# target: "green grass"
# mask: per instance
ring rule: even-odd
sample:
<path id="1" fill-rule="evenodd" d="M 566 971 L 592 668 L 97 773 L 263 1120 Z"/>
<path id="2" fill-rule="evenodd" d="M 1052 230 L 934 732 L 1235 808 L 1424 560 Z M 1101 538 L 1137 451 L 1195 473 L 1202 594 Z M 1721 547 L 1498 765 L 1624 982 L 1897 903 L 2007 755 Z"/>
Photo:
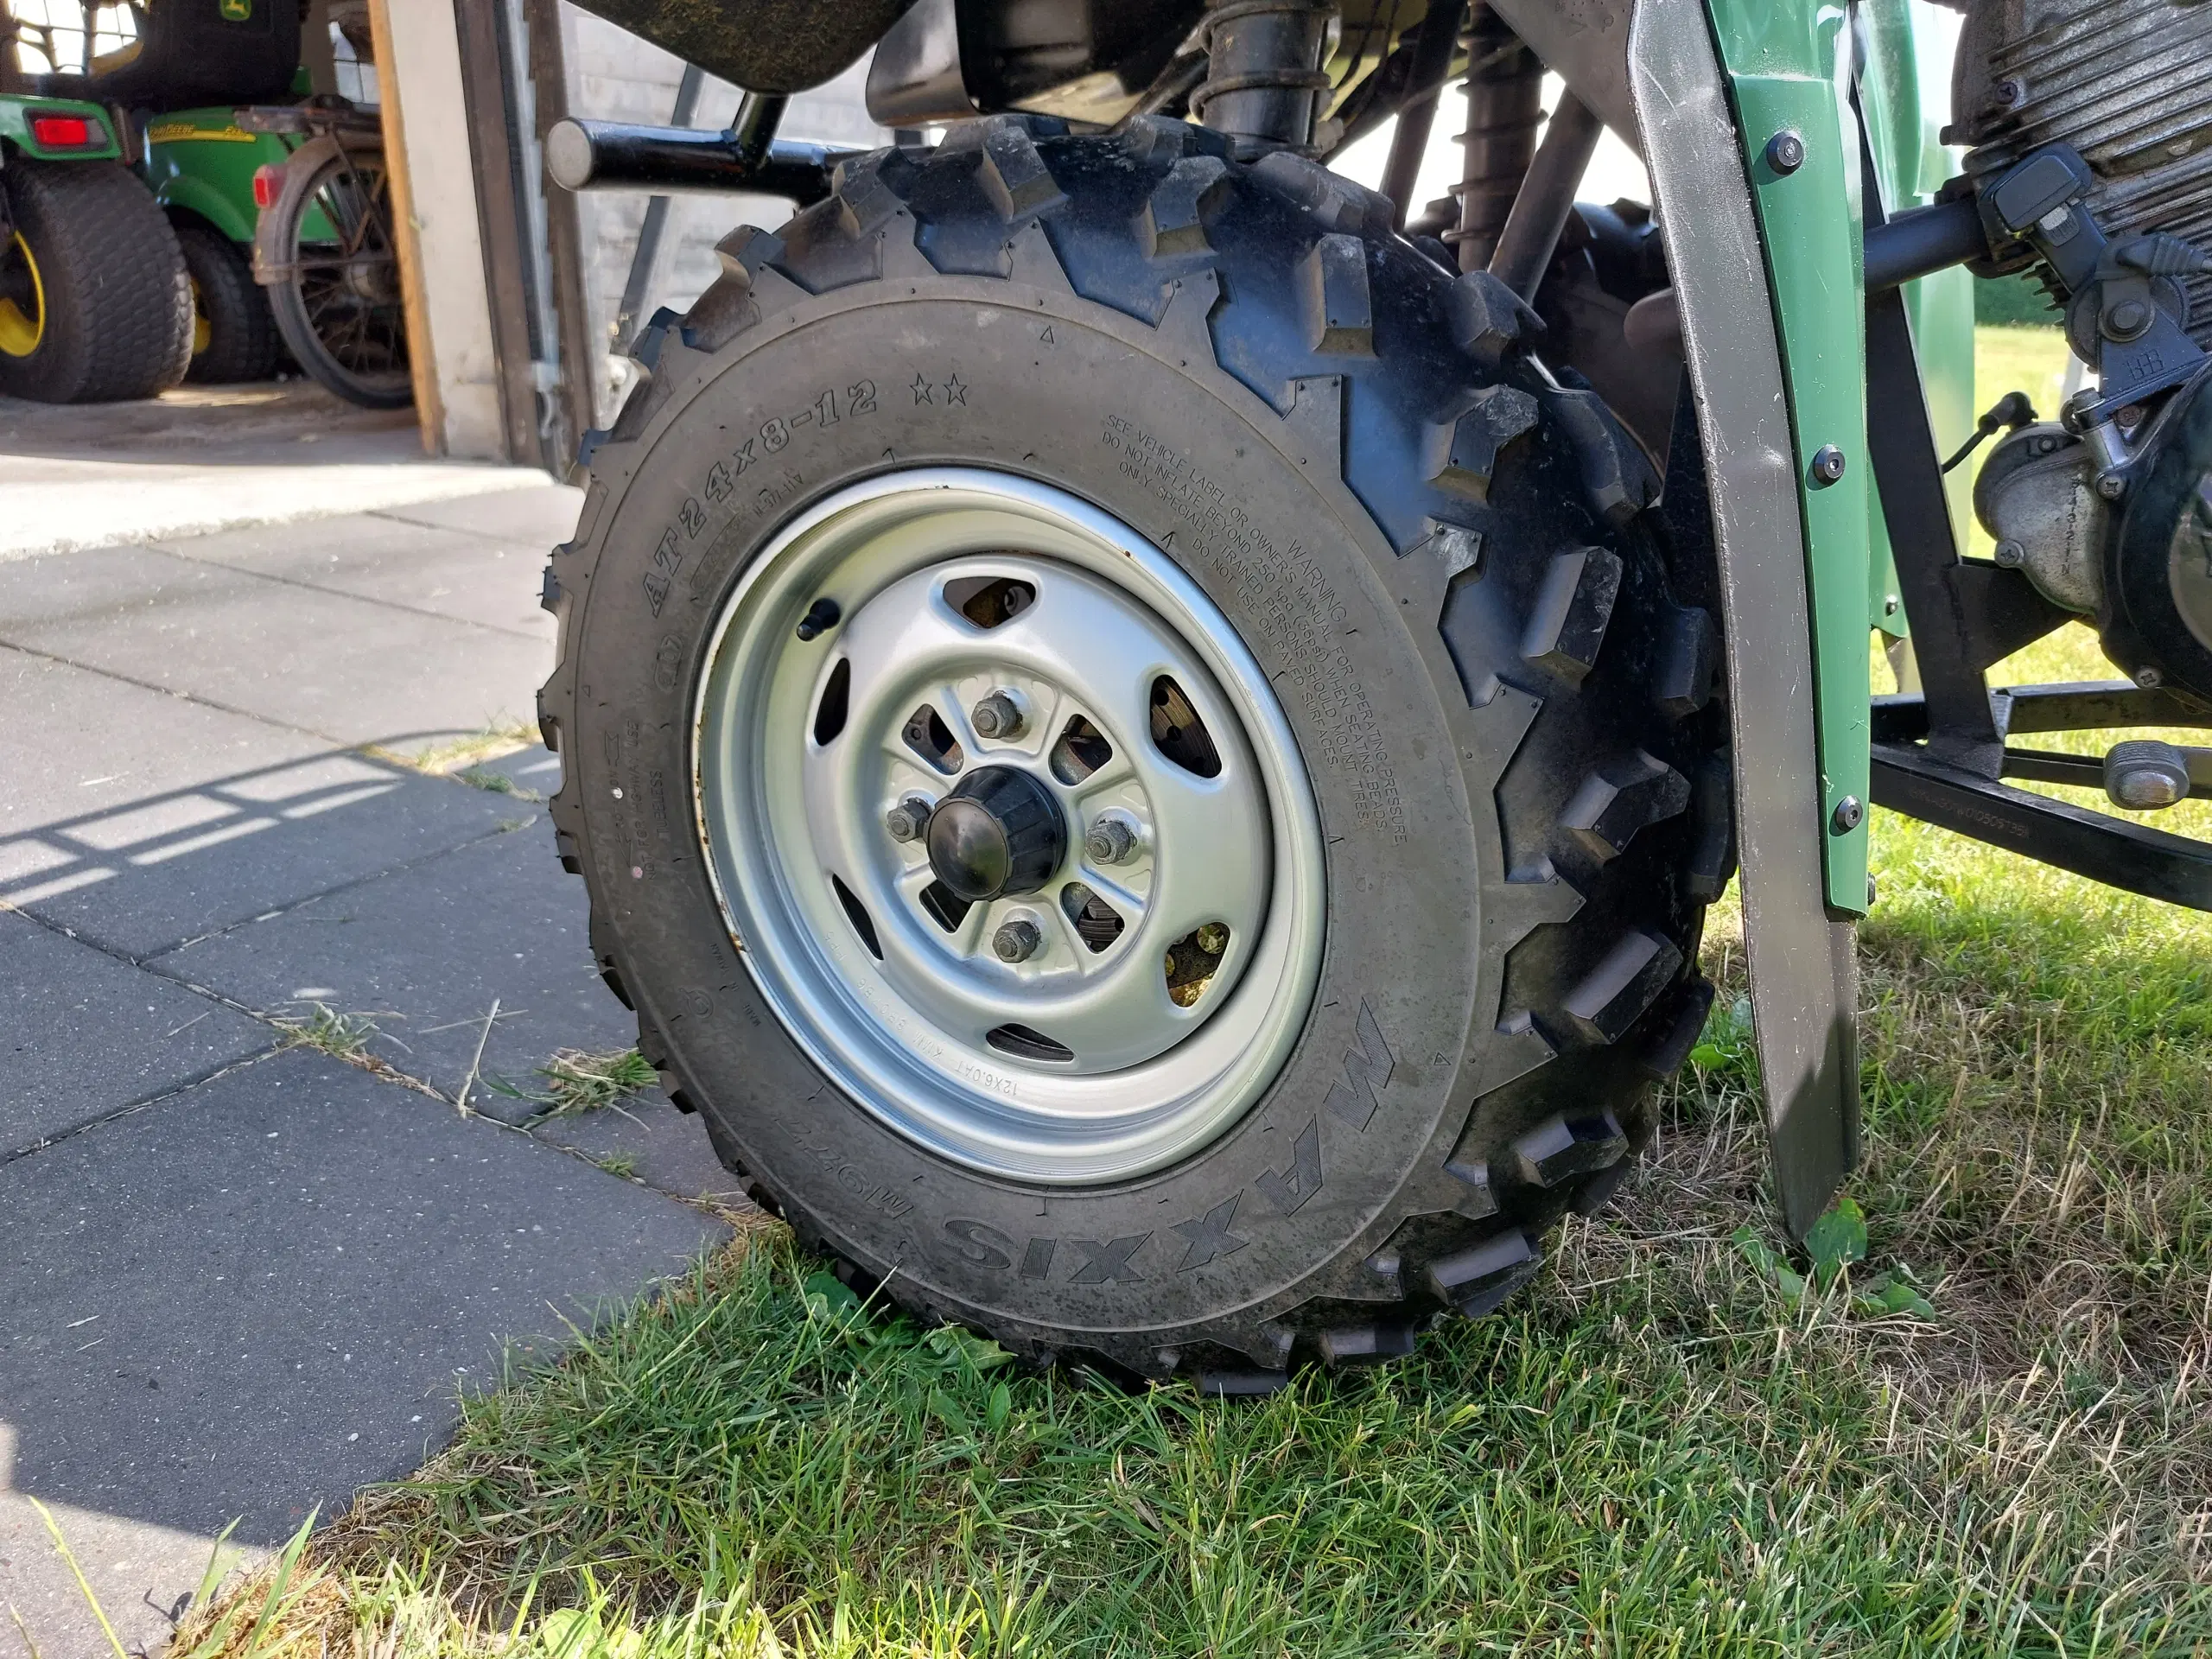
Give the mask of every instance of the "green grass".
<path id="1" fill-rule="evenodd" d="M 505 794 L 526 802 L 536 803 L 543 800 L 543 795 L 519 784 L 507 775 L 480 766 L 470 766 L 451 773 L 457 780 L 483 791 Z"/>
<path id="2" fill-rule="evenodd" d="M 312 1014 L 298 1017 L 279 1017 L 274 1021 L 283 1033 L 286 1047 L 309 1047 L 334 1058 L 358 1063 L 365 1056 L 368 1043 L 379 1033 L 374 1020 L 367 1014 L 338 1012 L 320 1002 L 315 1002 Z"/>
<path id="3" fill-rule="evenodd" d="M 570 1048 L 558 1051 L 537 1071 L 546 1085 L 542 1092 L 525 1090 L 502 1079 L 486 1079 L 486 1088 L 510 1097 L 528 1100 L 546 1108 L 548 1116 L 567 1116 L 613 1106 L 658 1082 L 658 1071 L 633 1048 L 595 1052 Z"/>
<path id="4" fill-rule="evenodd" d="M 690 1277 L 586 1338 L 562 1364 L 465 1402 L 457 1440 L 414 1478 L 371 1492 L 316 1542 L 258 1652 L 563 1656 L 1335 1656 L 1513 1653 L 1632 1656 L 2212 1655 L 2212 924 L 1878 812 L 1872 848 L 1883 898 L 1862 933 L 1866 1257 L 1832 1286 L 1789 1294 L 1764 1180 L 1737 912 L 1716 909 L 1704 952 L 1720 1009 L 1691 1071 L 1669 1092 L 1647 1166 L 1600 1221 L 1570 1221 L 1539 1281 L 1499 1318 L 1433 1332 L 1410 1362 L 1381 1371 L 1308 1375 L 1263 1402 L 1204 1402 L 1179 1385 L 1129 1395 L 1087 1374 L 1025 1375 L 976 1338 L 869 1316 L 774 1224 L 762 1222 Z M 1999 678 L 2101 677 L 2093 639 L 2069 629 Z M 1884 1275 L 1926 1300 L 1895 1313 L 1853 1296 Z M 2192 803 L 2158 822 L 2212 836 L 2212 807 Z"/>

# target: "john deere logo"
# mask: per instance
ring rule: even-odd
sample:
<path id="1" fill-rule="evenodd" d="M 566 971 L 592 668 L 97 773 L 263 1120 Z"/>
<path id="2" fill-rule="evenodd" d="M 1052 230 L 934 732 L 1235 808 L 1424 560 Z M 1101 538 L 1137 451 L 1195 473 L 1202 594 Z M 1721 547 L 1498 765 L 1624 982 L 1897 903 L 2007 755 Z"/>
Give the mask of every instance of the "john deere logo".
<path id="1" fill-rule="evenodd" d="M 219 0 L 219 15 L 226 21 L 236 22 L 250 21 L 252 14 L 252 0 Z"/>

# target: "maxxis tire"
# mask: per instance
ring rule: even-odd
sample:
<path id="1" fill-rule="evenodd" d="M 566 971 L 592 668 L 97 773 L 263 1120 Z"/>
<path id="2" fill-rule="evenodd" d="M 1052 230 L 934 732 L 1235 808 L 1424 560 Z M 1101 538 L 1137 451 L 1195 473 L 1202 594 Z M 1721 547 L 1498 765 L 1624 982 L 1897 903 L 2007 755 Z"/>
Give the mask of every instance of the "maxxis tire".
<path id="1" fill-rule="evenodd" d="M 190 359 L 192 338 L 192 303 L 182 255 L 167 219 L 143 183 L 118 162 L 41 162 L 15 156 L 0 175 L 16 226 L 37 261 L 44 297 L 44 328 L 35 348 L 23 357 L 0 353 L 0 393 L 48 403 L 92 403 L 149 398 L 181 382 Z"/>
<path id="2" fill-rule="evenodd" d="M 587 442 L 591 481 L 576 533 L 547 572 L 562 654 L 539 707 L 564 777 L 552 809 L 563 861 L 590 889 L 594 950 L 678 1103 L 701 1110 L 720 1154 L 804 1240 L 921 1315 L 969 1323 L 1033 1359 L 1084 1357 L 1144 1377 L 1187 1373 L 1214 1392 L 1264 1391 L 1299 1363 L 1387 1357 L 1439 1313 L 1486 1313 L 1541 1266 L 1542 1234 L 1567 1210 L 1602 1204 L 1648 1136 L 1652 1080 L 1681 1065 L 1712 995 L 1694 967 L 1703 911 L 1732 866 L 1716 633 L 1696 553 L 1669 552 L 1645 459 L 1588 391 L 1559 385 L 1526 351 L 1533 317 L 1486 277 L 1453 278 L 1389 231 L 1387 203 L 1292 156 L 1242 167 L 1202 130 L 1148 118 L 1118 137 L 1069 137 L 1052 120 L 999 117 L 955 131 L 936 152 L 883 152 L 840 168 L 836 194 L 773 234 L 741 228 L 721 244 L 725 276 L 681 321 L 664 313 L 637 353 L 649 374 L 611 433 Z M 1025 1187 L 931 1157 L 826 1084 L 768 1008 L 721 918 L 694 823 L 692 701 L 714 617 L 750 557 L 788 517 L 855 480 L 906 466 L 988 465 L 1056 486 L 1117 517 L 1167 552 L 1225 613 L 1274 682 L 1313 779 L 1327 847 L 1328 950 L 1303 1038 L 1264 1098 L 1202 1151 L 1146 1178 L 1091 1187 Z M 875 406 L 828 428 L 788 416 L 865 383 Z"/>
<path id="3" fill-rule="evenodd" d="M 248 255 L 220 232 L 205 223 L 180 223 L 175 228 L 191 283 L 196 290 L 195 327 L 204 319 L 210 334 L 206 347 L 194 352 L 186 378 L 196 384 L 236 384 L 266 380 L 276 371 L 281 346 L 267 297 L 253 279 Z"/>

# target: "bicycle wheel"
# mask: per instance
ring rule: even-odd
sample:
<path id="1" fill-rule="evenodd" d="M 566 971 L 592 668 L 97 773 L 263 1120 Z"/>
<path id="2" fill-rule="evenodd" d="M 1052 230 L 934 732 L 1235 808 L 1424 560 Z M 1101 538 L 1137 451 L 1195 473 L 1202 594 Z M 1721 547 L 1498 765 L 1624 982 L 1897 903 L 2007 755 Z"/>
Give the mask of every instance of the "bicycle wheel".
<path id="1" fill-rule="evenodd" d="M 397 409 L 411 404 L 413 394 L 386 168 L 379 150 L 345 148 L 327 139 L 311 142 L 295 155 L 274 213 L 281 215 L 276 244 L 283 252 L 283 267 L 268 289 L 277 329 L 304 372 L 336 394 L 365 408 Z"/>

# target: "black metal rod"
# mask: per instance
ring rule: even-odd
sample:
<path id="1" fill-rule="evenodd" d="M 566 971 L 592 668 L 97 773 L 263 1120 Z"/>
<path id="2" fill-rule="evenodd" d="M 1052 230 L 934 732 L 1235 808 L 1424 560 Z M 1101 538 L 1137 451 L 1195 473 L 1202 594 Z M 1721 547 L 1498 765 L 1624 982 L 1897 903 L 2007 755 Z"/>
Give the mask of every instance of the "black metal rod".
<path id="1" fill-rule="evenodd" d="M 767 156 L 772 148 L 779 125 L 790 100 L 786 95 L 747 92 L 742 98 L 727 135 L 741 162 L 756 166 Z"/>
<path id="2" fill-rule="evenodd" d="M 2140 688 L 2124 681 L 2043 684 L 1999 689 L 1990 693 L 2001 725 L 2008 735 L 2155 727 L 2212 729 L 2212 709 L 2170 688 Z M 1919 696 L 1876 696 L 1872 701 L 1872 737 L 1876 742 L 1911 742 L 1929 735 L 1930 718 L 1926 700 Z"/>
<path id="3" fill-rule="evenodd" d="M 805 205 L 826 197 L 830 191 L 830 170 L 846 153 L 816 144 L 773 139 L 760 155 L 748 159 L 739 129 L 716 132 L 569 118 L 555 124 L 543 146 L 547 174 L 569 190 L 626 188 L 661 192 L 753 193 L 786 197 Z"/>
<path id="4" fill-rule="evenodd" d="M 671 200 L 663 194 L 649 197 L 617 315 L 614 337 L 626 351 L 638 333 L 639 315 L 648 296 Z M 695 113 L 705 76 L 698 66 L 687 63 L 680 79 L 671 116 L 672 125 L 688 129 Z"/>
<path id="5" fill-rule="evenodd" d="M 1555 252 L 1580 187 L 1604 130 L 1601 119 L 1571 93 L 1563 92 L 1519 189 L 1489 264 L 1489 270 L 1523 300 L 1532 302 Z"/>
<path id="6" fill-rule="evenodd" d="M 1884 224 L 1868 224 L 1865 232 L 1865 284 L 1869 296 L 1898 287 L 1905 282 L 1987 256 L 1990 251 L 1978 208 L 1974 200 L 1964 199 L 1901 213 Z"/>
<path id="7" fill-rule="evenodd" d="M 1402 231 L 1408 219 L 1421 164 L 1427 150 L 1443 80 L 1447 73 L 1465 8 L 1464 0 L 1432 0 L 1418 29 L 1410 72 L 1413 86 L 1431 89 L 1401 109 L 1381 184 L 1382 191 L 1395 205 L 1394 227 Z"/>
<path id="8" fill-rule="evenodd" d="M 1910 746 L 1876 742 L 1872 747 L 1872 795 L 1878 804 L 2123 890 L 2200 910 L 2212 910 L 2212 846 L 1992 782 Z"/>

